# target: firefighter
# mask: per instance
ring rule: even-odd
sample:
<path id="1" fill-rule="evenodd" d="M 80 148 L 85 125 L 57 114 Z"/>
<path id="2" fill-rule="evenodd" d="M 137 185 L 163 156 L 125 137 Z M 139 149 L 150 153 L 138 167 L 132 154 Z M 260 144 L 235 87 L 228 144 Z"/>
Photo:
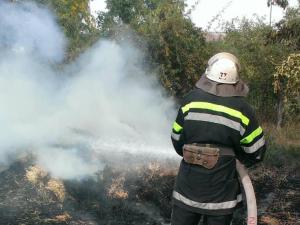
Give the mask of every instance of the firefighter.
<path id="1" fill-rule="evenodd" d="M 251 166 L 262 160 L 266 148 L 263 132 L 257 121 L 250 105 L 245 101 L 245 97 L 248 93 L 248 86 L 238 77 L 241 67 L 238 59 L 233 54 L 223 52 L 217 54 L 210 58 L 205 72 L 196 84 L 196 88 L 184 97 L 173 126 L 171 137 L 173 145 L 177 153 L 183 157 L 176 180 L 173 195 L 171 225 L 198 225 L 202 219 L 204 225 L 227 225 L 231 224 L 234 210 L 242 203 L 242 196 L 236 170 L 236 158 L 247 166 Z"/>

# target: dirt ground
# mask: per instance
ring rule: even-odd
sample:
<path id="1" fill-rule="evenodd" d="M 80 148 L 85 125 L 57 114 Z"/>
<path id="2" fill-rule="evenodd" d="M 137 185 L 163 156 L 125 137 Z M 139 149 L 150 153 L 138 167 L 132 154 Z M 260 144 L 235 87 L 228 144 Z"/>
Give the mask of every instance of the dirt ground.
<path id="1" fill-rule="evenodd" d="M 83 180 L 70 181 L 54 179 L 41 168 L 35 165 L 33 159 L 25 158 L 12 164 L 0 173 L 0 225 L 63 225 L 67 224 L 74 225 L 165 225 L 169 224 L 171 209 L 171 195 L 179 162 L 171 159 L 159 160 L 154 158 L 145 160 L 128 160 L 122 165 L 111 162 L 101 172 Z M 294 178 L 299 175 L 300 167 L 276 167 L 264 165 L 251 170 L 251 174 L 257 195 L 259 211 L 259 225 L 294 225 L 299 224 L 300 194 L 298 180 Z M 234 225 L 245 225 L 245 209 L 240 209 L 235 213 Z"/>

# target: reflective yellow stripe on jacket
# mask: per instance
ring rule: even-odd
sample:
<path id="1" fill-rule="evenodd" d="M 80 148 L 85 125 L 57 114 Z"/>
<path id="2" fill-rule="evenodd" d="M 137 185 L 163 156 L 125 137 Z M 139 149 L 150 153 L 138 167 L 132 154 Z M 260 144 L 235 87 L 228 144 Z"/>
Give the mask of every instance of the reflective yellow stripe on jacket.
<path id="1" fill-rule="evenodd" d="M 181 130 L 182 132 L 183 127 L 181 126 L 176 122 L 174 122 L 173 124 L 173 128 L 178 134 Z"/>
<path id="2" fill-rule="evenodd" d="M 241 144 L 248 144 L 250 143 L 263 132 L 261 127 L 259 125 L 259 127 L 247 136 L 240 141 Z"/>
<path id="3" fill-rule="evenodd" d="M 185 113 L 191 109 L 193 108 L 196 109 L 206 109 L 227 114 L 233 117 L 237 118 L 241 120 L 243 124 L 247 126 L 249 123 L 249 119 L 239 111 L 236 110 L 225 106 L 220 105 L 207 102 L 192 102 L 182 107 L 182 112 Z"/>

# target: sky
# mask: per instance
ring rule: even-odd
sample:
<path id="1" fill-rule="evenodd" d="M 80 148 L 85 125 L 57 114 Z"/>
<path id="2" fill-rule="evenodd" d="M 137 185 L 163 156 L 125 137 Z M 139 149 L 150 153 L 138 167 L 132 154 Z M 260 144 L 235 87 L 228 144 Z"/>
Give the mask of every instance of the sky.
<path id="1" fill-rule="evenodd" d="M 197 25 L 195 26 L 202 27 L 205 31 L 208 26 L 210 21 L 220 12 L 223 11 L 219 19 L 223 21 L 230 21 L 235 17 L 241 18 L 245 16 L 247 18 L 253 18 L 256 13 L 259 17 L 264 16 L 268 24 L 270 20 L 270 9 L 267 5 L 267 0 L 198 0 L 198 4 L 191 14 L 191 20 Z M 93 14 L 97 11 L 105 9 L 105 0 L 91 0 L 90 7 Z M 284 16 L 284 10 L 277 6 L 273 6 L 272 13 L 272 24 L 278 21 Z M 218 22 L 215 22 L 208 31 L 221 31 L 218 26 Z M 194 5 L 197 0 L 187 0 L 188 9 L 193 5 Z M 290 6 L 297 6 L 297 0 L 289 0 Z M 221 9 L 225 9 L 224 11 Z"/>

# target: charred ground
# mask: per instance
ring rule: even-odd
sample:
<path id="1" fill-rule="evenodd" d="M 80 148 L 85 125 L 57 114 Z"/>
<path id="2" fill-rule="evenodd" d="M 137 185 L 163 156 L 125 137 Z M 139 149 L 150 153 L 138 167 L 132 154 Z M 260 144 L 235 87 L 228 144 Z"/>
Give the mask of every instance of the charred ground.
<path id="1" fill-rule="evenodd" d="M 158 225 L 169 224 L 171 209 L 171 195 L 179 161 L 172 159 L 158 160 L 154 158 L 143 159 L 127 156 L 128 158 L 122 164 L 109 161 L 103 170 L 91 177 L 81 180 L 61 180 L 53 178 L 41 168 L 35 164 L 32 158 L 26 157 L 12 164 L 0 173 L 0 217 L 1 225 L 42 225 L 46 224 L 61 225 L 67 224 L 78 225 Z M 251 174 L 257 194 L 259 210 L 259 225 L 294 225 L 299 224 L 299 217 L 300 199 L 299 184 L 295 177 L 299 176 L 299 167 L 293 163 L 288 166 L 283 161 L 276 166 L 265 164 L 251 170 Z M 244 225 L 245 209 L 240 209 L 235 216 L 234 225 Z"/>

